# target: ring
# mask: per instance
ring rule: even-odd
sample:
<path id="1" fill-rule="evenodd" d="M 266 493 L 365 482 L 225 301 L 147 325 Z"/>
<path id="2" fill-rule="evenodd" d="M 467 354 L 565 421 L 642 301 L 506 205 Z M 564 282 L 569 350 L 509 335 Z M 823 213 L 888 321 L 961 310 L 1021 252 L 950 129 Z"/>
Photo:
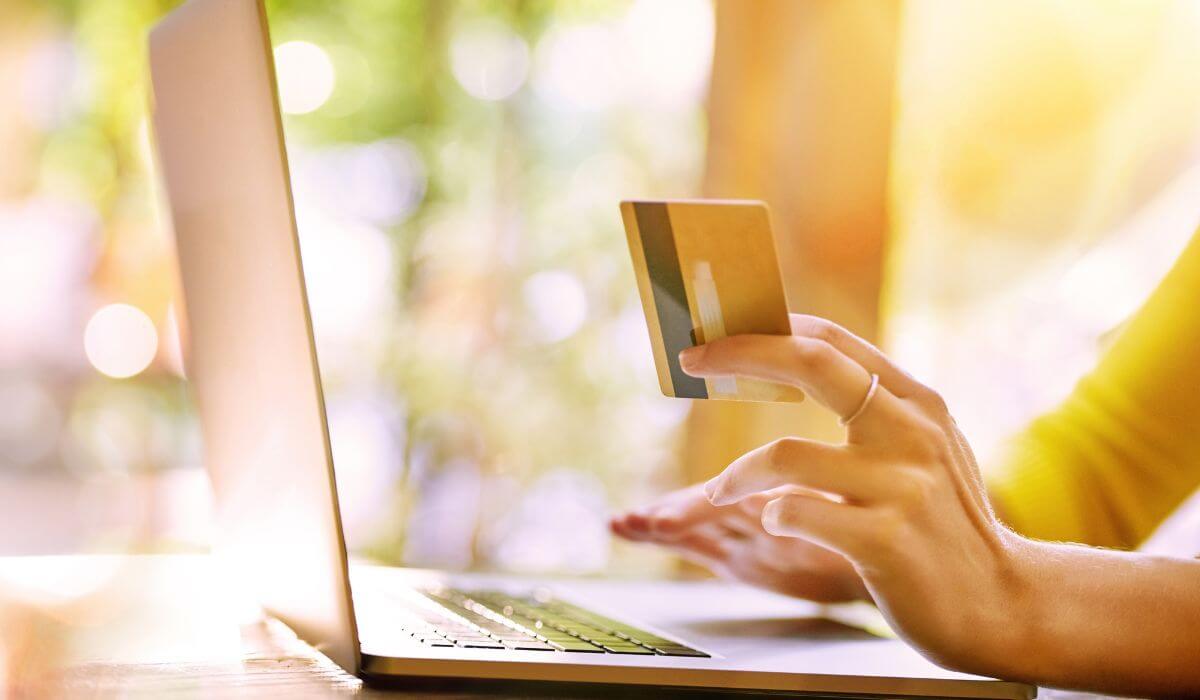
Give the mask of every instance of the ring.
<path id="1" fill-rule="evenodd" d="M 870 384 L 865 396 L 859 406 L 850 416 L 839 419 L 840 425 L 844 427 L 848 426 L 864 412 L 877 392 L 879 385 L 879 377 L 876 373 L 871 373 Z"/>

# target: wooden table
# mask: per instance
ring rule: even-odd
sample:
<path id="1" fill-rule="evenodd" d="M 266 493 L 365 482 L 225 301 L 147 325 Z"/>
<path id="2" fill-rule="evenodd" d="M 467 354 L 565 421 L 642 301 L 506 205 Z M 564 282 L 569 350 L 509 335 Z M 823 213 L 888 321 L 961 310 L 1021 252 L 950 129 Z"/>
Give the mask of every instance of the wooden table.
<path id="1" fill-rule="evenodd" d="M 217 559 L 200 555 L 151 555 L 143 556 L 68 556 L 0 558 L 0 697 L 6 684 L 16 697 L 147 698 L 376 698 L 406 696 L 453 698 L 542 697 L 715 697 L 717 692 L 674 692 L 570 686 L 476 687 L 469 688 L 419 687 L 369 688 L 324 657 L 276 620 L 264 619 L 256 605 L 228 587 Z M 1040 697 L 1080 697 L 1044 692 Z"/>

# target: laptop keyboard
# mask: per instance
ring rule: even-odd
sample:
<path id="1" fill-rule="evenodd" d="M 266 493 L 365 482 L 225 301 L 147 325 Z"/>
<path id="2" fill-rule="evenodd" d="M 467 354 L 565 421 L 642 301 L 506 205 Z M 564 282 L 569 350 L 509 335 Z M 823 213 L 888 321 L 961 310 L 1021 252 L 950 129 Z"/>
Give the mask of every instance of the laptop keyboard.
<path id="1" fill-rule="evenodd" d="M 515 596 L 495 591 L 462 591 L 446 587 L 420 592 L 432 605 L 413 606 L 402 624 L 403 630 L 426 646 L 581 653 L 601 653 L 652 656 L 705 657 L 709 655 L 679 642 L 620 622 L 560 600 L 544 600 L 535 596 Z"/>

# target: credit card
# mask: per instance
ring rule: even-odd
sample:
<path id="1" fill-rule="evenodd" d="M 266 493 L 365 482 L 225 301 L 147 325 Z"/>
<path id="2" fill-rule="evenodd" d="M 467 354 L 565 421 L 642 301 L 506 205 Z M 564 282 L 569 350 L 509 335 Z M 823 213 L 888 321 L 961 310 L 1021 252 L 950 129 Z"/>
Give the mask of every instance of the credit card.
<path id="1" fill-rule="evenodd" d="M 749 334 L 791 335 L 790 320 L 766 205 L 756 201 L 699 200 L 672 200 L 664 201 L 623 201 L 621 210 L 643 308 L 646 316 L 660 387 L 665 395 L 682 398 L 760 401 L 802 401 L 804 393 L 794 387 L 732 377 L 696 378 L 683 373 L 678 357 L 681 350 L 730 335 Z"/>

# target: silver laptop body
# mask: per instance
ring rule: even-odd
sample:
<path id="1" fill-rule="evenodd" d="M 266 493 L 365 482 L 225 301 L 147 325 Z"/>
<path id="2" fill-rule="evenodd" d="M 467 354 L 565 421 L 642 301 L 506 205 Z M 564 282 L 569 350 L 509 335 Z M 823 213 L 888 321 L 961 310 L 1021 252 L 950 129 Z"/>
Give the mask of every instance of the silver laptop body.
<path id="1" fill-rule="evenodd" d="M 350 672 L 369 678 L 490 679 L 741 689 L 829 694 L 1028 698 L 1036 693 L 1032 687 L 953 673 L 931 664 L 903 643 L 830 621 L 817 606 L 722 582 L 530 581 L 512 577 L 476 576 L 347 564 L 319 373 L 304 283 L 265 12 L 261 0 L 191 0 L 162 20 L 150 34 L 155 132 L 175 233 L 186 311 L 183 329 L 187 371 L 198 410 L 217 507 L 218 552 L 235 560 L 234 569 L 267 610 Z"/>

